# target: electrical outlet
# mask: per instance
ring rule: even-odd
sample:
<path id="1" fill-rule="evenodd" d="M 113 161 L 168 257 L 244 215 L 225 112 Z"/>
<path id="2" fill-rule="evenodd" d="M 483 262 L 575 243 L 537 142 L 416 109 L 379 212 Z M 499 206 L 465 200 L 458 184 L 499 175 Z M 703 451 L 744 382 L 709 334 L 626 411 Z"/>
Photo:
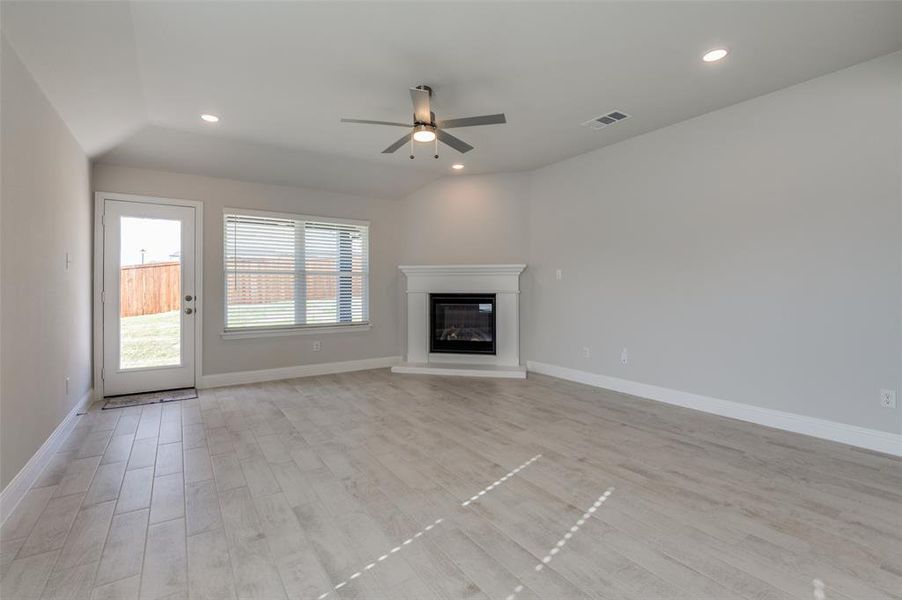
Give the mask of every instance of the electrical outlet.
<path id="1" fill-rule="evenodd" d="M 313 342 L 313 351 L 318 352 L 321 350 L 321 342 L 317 340 Z"/>
<path id="2" fill-rule="evenodd" d="M 584 359 L 585 358 L 590 358 L 591 354 L 590 349 L 588 346 L 584 346 L 582 351 Z"/>
<path id="3" fill-rule="evenodd" d="M 622 350 L 620 360 L 623 365 L 627 365 L 629 361 L 629 356 L 628 349 L 624 347 Z"/>
<path id="4" fill-rule="evenodd" d="M 562 270 L 560 269 L 556 269 L 555 275 L 557 280 L 561 280 L 562 278 Z"/>
<path id="5" fill-rule="evenodd" d="M 884 390 L 880 390 L 880 403 L 883 408 L 896 409 L 896 394 L 894 390 L 882 389 Z"/>

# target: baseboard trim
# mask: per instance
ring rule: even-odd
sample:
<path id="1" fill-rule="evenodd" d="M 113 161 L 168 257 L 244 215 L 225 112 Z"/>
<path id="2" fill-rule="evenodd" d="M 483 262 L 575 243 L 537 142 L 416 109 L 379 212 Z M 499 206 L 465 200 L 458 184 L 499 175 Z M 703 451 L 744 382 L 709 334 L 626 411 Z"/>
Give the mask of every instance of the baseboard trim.
<path id="1" fill-rule="evenodd" d="M 85 411 L 94 401 L 94 390 L 90 388 L 24 466 L 3 490 L 0 494 L 0 524 L 4 523 L 40 475 L 52 456 L 65 440 L 75 425 L 77 415 Z"/>
<path id="2" fill-rule="evenodd" d="M 528 370 L 534 372 L 687 408 L 836 442 L 902 457 L 902 435 L 766 408 L 710 397 L 628 380 L 535 361 L 527 361 Z"/>
<path id="3" fill-rule="evenodd" d="M 391 367 L 400 361 L 400 356 L 388 356 L 375 358 L 347 361 L 313 364 L 271 369 L 204 375 L 197 387 L 204 388 L 210 388 L 295 378 Z"/>
<path id="4" fill-rule="evenodd" d="M 494 378 L 525 379 L 527 375 L 525 366 L 513 366 L 491 365 L 486 364 L 472 365 L 460 363 L 417 363 L 401 362 L 391 368 L 392 373 L 426 375 L 458 376 L 469 377 Z"/>

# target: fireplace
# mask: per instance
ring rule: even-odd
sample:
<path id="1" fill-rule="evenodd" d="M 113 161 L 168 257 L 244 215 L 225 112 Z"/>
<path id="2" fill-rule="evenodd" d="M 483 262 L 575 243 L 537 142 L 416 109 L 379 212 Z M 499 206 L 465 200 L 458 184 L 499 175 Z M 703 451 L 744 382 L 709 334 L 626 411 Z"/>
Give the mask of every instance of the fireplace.
<path id="1" fill-rule="evenodd" d="M 486 264 L 478 265 L 399 265 L 406 281 L 407 337 L 403 361 L 391 367 L 393 373 L 522 379 L 526 377 L 526 367 L 520 364 L 519 345 L 519 279 L 526 266 L 522 264 Z"/>
<path id="2" fill-rule="evenodd" d="M 495 294 L 430 294 L 430 322 L 429 351 L 433 353 L 472 354 L 496 354 L 496 329 L 495 306 L 496 298 Z"/>

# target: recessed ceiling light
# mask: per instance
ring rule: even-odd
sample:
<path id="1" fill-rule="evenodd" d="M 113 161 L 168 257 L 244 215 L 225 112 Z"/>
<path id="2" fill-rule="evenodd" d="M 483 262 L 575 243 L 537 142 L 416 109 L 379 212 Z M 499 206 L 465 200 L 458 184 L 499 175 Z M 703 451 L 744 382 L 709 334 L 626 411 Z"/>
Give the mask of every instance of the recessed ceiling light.
<path id="1" fill-rule="evenodd" d="M 464 167 L 464 165 L 459 163 L 457 163 L 452 165 L 452 169 L 457 170 L 462 170 Z"/>
<path id="2" fill-rule="evenodd" d="M 217 116 L 212 114 L 201 114 L 201 119 L 206 122 L 212 123 L 216 123 L 221 119 Z"/>
<path id="3" fill-rule="evenodd" d="M 725 48 L 717 48 L 707 51 L 702 57 L 703 62 L 715 62 L 720 60 L 727 56 L 729 52 L 729 50 Z"/>

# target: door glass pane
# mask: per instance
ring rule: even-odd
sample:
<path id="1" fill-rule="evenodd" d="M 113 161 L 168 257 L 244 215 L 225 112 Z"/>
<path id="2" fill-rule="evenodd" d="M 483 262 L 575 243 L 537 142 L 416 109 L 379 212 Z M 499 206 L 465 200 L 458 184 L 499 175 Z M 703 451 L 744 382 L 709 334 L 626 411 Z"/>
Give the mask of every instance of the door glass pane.
<path id="1" fill-rule="evenodd" d="M 120 369 L 128 369 L 179 365 L 181 361 L 181 332 L 180 328 L 181 290 L 181 222 L 177 220 L 128 217 L 121 217 L 120 282 Z"/>

